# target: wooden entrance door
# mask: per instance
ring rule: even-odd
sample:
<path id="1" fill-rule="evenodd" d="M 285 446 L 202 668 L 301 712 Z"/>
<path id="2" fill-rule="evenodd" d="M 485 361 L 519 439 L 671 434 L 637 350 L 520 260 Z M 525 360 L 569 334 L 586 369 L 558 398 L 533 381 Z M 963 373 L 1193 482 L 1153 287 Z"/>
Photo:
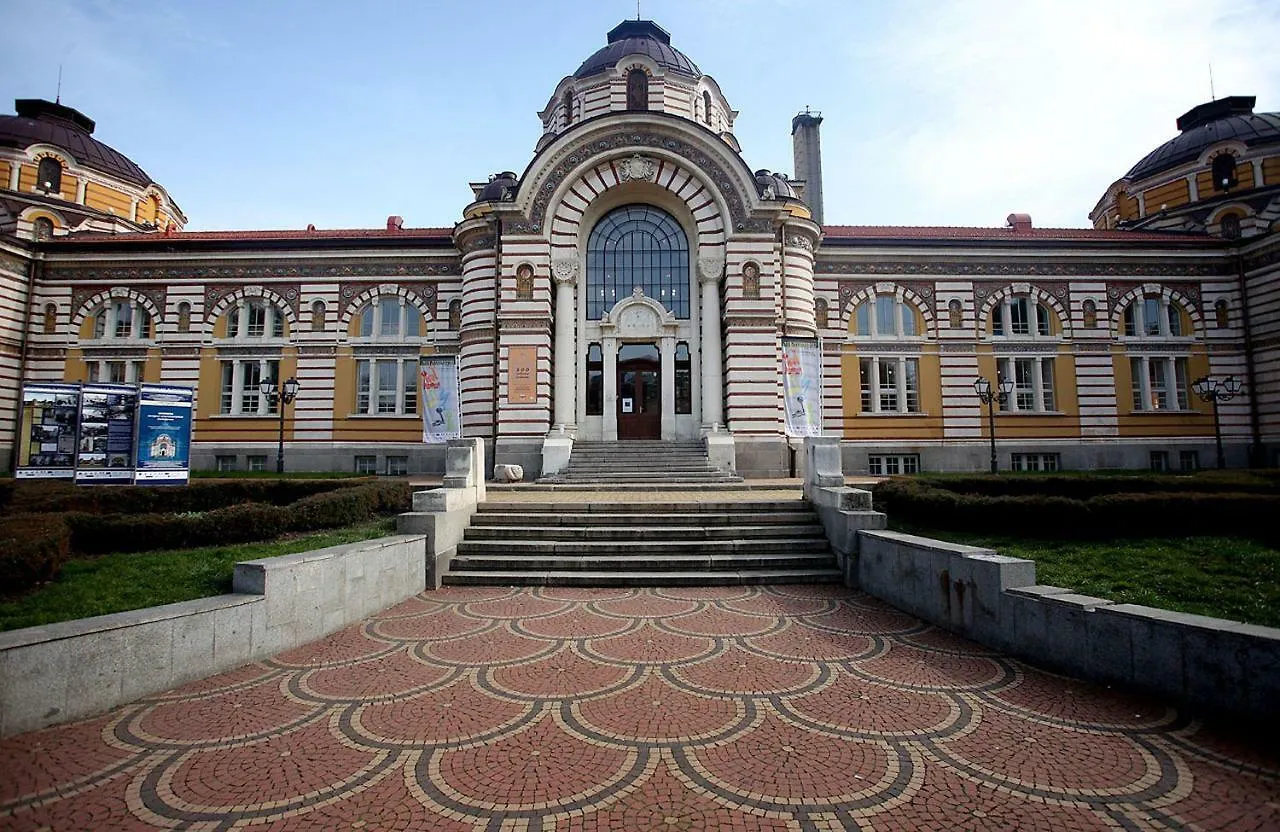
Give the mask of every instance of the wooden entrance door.
<path id="1" fill-rule="evenodd" d="M 617 422 L 619 439 L 660 439 L 662 406 L 661 393 L 660 354 L 655 344 L 626 344 L 619 351 L 617 366 Z"/>

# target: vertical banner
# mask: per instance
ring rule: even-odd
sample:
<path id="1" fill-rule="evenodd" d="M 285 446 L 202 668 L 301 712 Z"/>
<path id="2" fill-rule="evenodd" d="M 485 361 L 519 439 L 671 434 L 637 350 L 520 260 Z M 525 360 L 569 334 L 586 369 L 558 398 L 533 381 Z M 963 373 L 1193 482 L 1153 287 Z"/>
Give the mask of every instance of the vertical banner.
<path id="1" fill-rule="evenodd" d="M 537 402 L 536 389 L 537 348 L 532 346 L 512 346 L 508 352 L 508 402 L 512 404 L 532 404 Z"/>
<path id="2" fill-rule="evenodd" d="M 134 449 L 135 420 L 138 396 L 136 387 L 131 385 L 87 384 L 82 387 L 80 401 L 79 438 L 76 462 L 75 480 L 77 484 L 129 484 L 133 478 L 135 458 Z"/>
<path id="3" fill-rule="evenodd" d="M 185 485 L 189 479 L 193 400 L 193 389 L 185 387 L 143 384 L 138 392 L 135 483 L 146 485 Z"/>
<path id="4" fill-rule="evenodd" d="M 800 437 L 821 435 L 821 359 L 817 339 L 783 339 L 783 380 L 786 435 Z"/>
<path id="5" fill-rule="evenodd" d="M 461 438 L 460 393 L 458 362 L 457 356 L 432 356 L 421 359 L 419 369 L 423 418 L 423 443 L 442 443 L 449 439 Z"/>
<path id="6" fill-rule="evenodd" d="M 18 433 L 19 452 L 15 473 L 15 478 L 74 478 L 77 444 L 77 430 L 80 412 L 80 385 L 49 383 L 24 385 L 22 391 L 22 423 Z"/>

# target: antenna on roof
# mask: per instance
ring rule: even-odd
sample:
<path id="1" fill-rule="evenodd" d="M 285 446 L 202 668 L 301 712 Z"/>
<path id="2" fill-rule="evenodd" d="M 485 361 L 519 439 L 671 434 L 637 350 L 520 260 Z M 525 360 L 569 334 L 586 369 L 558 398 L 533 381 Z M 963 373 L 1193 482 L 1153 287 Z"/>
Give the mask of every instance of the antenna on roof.
<path id="1" fill-rule="evenodd" d="M 1214 83 L 1213 79 L 1212 66 L 1211 61 L 1208 66 L 1209 72 L 1209 78 L 1211 90 L 1211 100 L 1216 101 L 1216 96 L 1214 88 Z"/>
<path id="2" fill-rule="evenodd" d="M 57 89 L 55 103 L 60 104 L 60 94 L 63 71 L 63 66 L 60 62 L 58 73 Z"/>
<path id="3" fill-rule="evenodd" d="M 637 11 L 637 15 L 636 19 L 637 21 L 641 20 L 641 0 L 637 0 L 636 5 Z"/>

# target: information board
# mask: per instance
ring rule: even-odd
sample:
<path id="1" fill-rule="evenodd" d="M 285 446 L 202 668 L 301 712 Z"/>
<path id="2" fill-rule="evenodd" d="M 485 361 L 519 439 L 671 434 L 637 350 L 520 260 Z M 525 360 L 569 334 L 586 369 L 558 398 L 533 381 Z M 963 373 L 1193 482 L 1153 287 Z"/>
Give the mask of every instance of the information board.
<path id="1" fill-rule="evenodd" d="M 133 480 L 135 426 L 138 392 L 134 385 L 87 384 L 81 387 L 78 442 L 75 476 L 76 484 L 128 484 Z"/>
<path id="2" fill-rule="evenodd" d="M 15 477 L 21 479 L 52 478 L 73 478 L 75 470 L 79 414 L 80 384 L 45 383 L 24 385 L 22 391 L 22 421 L 19 431 L 19 448 Z"/>
<path id="3" fill-rule="evenodd" d="M 141 485 L 186 484 L 189 479 L 193 397 L 193 389 L 184 387 L 144 384 L 139 388 L 137 414 L 136 463 L 135 482 Z"/>

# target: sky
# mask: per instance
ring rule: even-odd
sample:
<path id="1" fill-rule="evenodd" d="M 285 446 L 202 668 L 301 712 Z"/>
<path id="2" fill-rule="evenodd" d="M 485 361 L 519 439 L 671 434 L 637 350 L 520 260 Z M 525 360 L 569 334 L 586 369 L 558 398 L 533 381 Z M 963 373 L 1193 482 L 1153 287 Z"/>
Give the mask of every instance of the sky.
<path id="1" fill-rule="evenodd" d="M 130 157 L 166 188 L 189 218 L 187 229 L 382 228 L 388 215 L 402 215 L 406 226 L 452 226 L 472 197 L 468 184 L 501 170 L 524 171 L 542 129 L 538 117 L 560 80 L 605 43 L 606 31 L 637 12 L 635 0 L 490 0 L 482 2 L 311 0 L 195 0 L 167 3 L 114 0 L 0 0 L 0 31 L 30 33 L 7 39 L 0 53 L 0 109 L 18 98 L 54 98 L 62 66 L 61 100 L 97 121 L 95 136 Z M 641 0 L 641 14 L 672 32 L 672 43 L 715 79 L 739 115 L 734 131 L 749 167 L 793 173 L 789 120 L 806 107 L 821 112 L 826 223 L 830 225 L 1000 225 L 1010 212 L 1028 212 L 1037 227 L 1086 227 L 1088 213 L 1108 187 L 1149 151 L 1176 135 L 1175 118 L 1210 97 L 1210 64 L 1215 95 L 1256 95 L 1258 112 L 1280 112 L 1280 3 L 1275 0 L 896 0 Z"/>

